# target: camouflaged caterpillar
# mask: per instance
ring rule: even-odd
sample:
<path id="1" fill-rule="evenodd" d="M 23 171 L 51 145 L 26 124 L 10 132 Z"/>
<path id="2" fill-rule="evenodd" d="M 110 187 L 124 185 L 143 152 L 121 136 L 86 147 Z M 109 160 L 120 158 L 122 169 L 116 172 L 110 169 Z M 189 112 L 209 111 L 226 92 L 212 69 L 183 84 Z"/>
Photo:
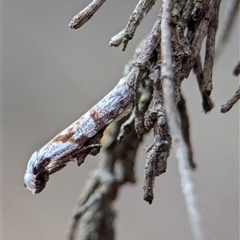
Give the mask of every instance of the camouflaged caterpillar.
<path id="1" fill-rule="evenodd" d="M 102 129 L 108 125 L 120 115 L 126 112 L 124 112 L 132 102 L 134 93 L 133 86 L 129 84 L 126 77 L 123 77 L 110 93 L 108 94 L 86 113 L 76 121 L 56 136 L 53 139 L 40 149 L 34 152 L 29 160 L 24 178 L 24 186 L 34 194 L 40 193 L 45 187 L 50 175 L 65 167 L 69 161 L 72 161 L 77 158 L 83 147 L 84 143 L 90 139 Z"/>

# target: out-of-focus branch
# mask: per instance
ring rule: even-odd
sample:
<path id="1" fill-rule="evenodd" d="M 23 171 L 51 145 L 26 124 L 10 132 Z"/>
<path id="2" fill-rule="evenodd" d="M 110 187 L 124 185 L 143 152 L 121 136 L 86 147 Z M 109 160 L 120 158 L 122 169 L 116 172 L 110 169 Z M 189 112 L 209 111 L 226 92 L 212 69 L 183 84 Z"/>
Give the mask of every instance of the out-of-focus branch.
<path id="1" fill-rule="evenodd" d="M 111 46 L 117 47 L 122 43 L 124 35 L 124 29 L 118 33 L 111 38 L 109 44 L 109 46 L 113 47 Z"/>
<path id="2" fill-rule="evenodd" d="M 161 71 L 161 75 L 163 83 L 163 87 L 164 101 L 166 110 L 169 129 L 172 140 L 172 144 L 174 149 L 178 165 L 181 180 L 182 190 L 184 196 L 193 234 L 195 240 L 204 240 L 204 235 L 203 230 L 200 221 L 200 214 L 196 202 L 196 196 L 194 192 L 194 184 L 191 178 L 191 172 L 188 165 L 188 159 L 189 154 L 188 147 L 184 140 L 180 126 L 179 121 L 180 116 L 177 110 L 174 95 L 174 87 L 172 64 L 171 32 L 170 19 L 170 14 L 171 0 L 163 0 L 162 12 L 161 35 L 161 56 L 162 62 Z"/>
<path id="3" fill-rule="evenodd" d="M 204 62 L 203 77 L 205 86 L 204 88 L 204 92 L 209 96 L 211 95 L 212 87 L 213 89 L 212 82 L 212 74 L 214 61 L 215 47 L 215 40 L 216 34 L 218 27 L 218 21 L 219 9 L 220 1 L 217 1 L 216 5 L 215 3 L 215 8 L 213 12 L 213 17 L 212 15 L 211 20 L 208 29 L 206 43 L 205 58 Z"/>
<path id="4" fill-rule="evenodd" d="M 190 138 L 190 124 L 189 120 L 186 106 L 186 102 L 182 94 L 181 93 L 181 98 L 177 105 L 177 108 L 180 116 L 181 122 L 181 129 L 183 138 L 187 146 L 188 152 L 187 160 L 191 168 L 194 169 L 196 168 L 196 164 L 193 158 L 193 151 Z"/>
<path id="5" fill-rule="evenodd" d="M 201 59 L 200 55 L 198 55 L 196 59 L 195 64 L 193 68 L 194 73 L 196 77 L 200 93 L 201 93 L 202 101 L 202 106 L 204 110 L 205 113 L 209 112 L 213 107 L 213 103 L 210 96 L 205 92 L 205 82 L 204 82 L 202 66 Z"/>
<path id="6" fill-rule="evenodd" d="M 170 154 L 171 146 L 171 139 L 167 122 L 163 96 L 162 89 L 161 81 L 160 59 L 160 55 L 158 61 L 150 76 L 150 79 L 152 83 L 153 87 L 153 98 L 150 106 L 147 111 L 144 115 L 144 122 L 145 128 L 149 130 L 149 129 L 153 128 L 154 140 L 152 144 L 147 148 L 146 152 L 147 154 L 144 174 L 143 195 L 144 200 L 151 204 L 154 197 L 154 193 L 153 189 L 155 180 L 155 178 L 166 172 L 167 166 L 167 160 Z"/>
<path id="7" fill-rule="evenodd" d="M 221 54 L 223 50 L 225 45 L 229 39 L 230 38 L 234 23 L 236 20 L 238 15 L 239 9 L 240 0 L 230 0 L 232 1 L 227 1 L 227 6 L 225 20 L 223 21 L 224 25 L 223 30 L 222 28 L 221 34 L 219 38 L 219 41 L 217 45 L 215 56 L 216 59 L 218 59 Z"/>
<path id="8" fill-rule="evenodd" d="M 234 105 L 236 103 L 237 103 L 240 98 L 240 85 L 238 89 L 235 93 L 231 99 L 221 106 L 221 113 L 225 113 L 229 111 Z M 240 73 L 240 60 L 235 67 L 233 71 L 233 75 L 238 76 Z"/>
<path id="9" fill-rule="evenodd" d="M 221 0 L 210 0 L 207 7 L 206 12 L 204 16 L 196 29 L 191 45 L 192 54 L 191 55 L 191 59 L 196 59 L 196 58 L 200 52 L 200 51 L 204 37 L 205 37 L 208 31 L 208 27 L 212 18 L 213 14 L 215 11 L 215 9 L 220 1 Z"/>

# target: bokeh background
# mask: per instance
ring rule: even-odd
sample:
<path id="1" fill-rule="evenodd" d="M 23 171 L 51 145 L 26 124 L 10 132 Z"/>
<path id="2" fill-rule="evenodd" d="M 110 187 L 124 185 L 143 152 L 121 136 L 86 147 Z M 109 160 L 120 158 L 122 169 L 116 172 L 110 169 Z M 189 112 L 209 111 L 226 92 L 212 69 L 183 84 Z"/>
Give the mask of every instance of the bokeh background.
<path id="1" fill-rule="evenodd" d="M 24 0 L 20 1 L 6 0 L 3 3 L 3 85 L 3 99 L 2 192 L 1 198 L 2 210 L 2 236 L 4 240 L 22 239 L 20 240 L 64 239 L 73 207 L 88 174 L 97 164 L 99 157 L 88 157 L 84 164 L 79 168 L 73 163 L 58 173 L 52 176 L 44 191 L 38 195 L 33 195 L 23 187 L 23 178 L 28 160 L 33 152 L 78 118 L 113 88 L 120 78 L 124 65 L 132 55 L 135 47 L 139 41 L 150 32 L 162 2 L 158 1 L 140 26 L 125 52 L 108 46 L 109 39 L 124 27 L 137 1 L 107 1 L 95 16 L 79 30 L 72 30 L 67 26 L 72 17 L 90 2 L 86 0 L 79 1 L 47 0 L 36 1 Z M 239 19 L 238 19 L 225 50 L 215 66 L 213 98 L 216 107 L 206 116 L 201 107 L 201 100 L 197 85 L 193 76 L 183 82 L 183 86 L 191 122 L 191 133 L 195 159 L 199 167 L 194 173 L 199 206 L 203 217 L 207 239 L 215 240 L 237 240 L 239 236 L 239 103 L 227 115 L 220 114 L 220 105 L 231 97 L 239 84 L 237 78 L 232 76 L 232 71 L 239 58 Z M 137 172 L 137 184 L 123 187 L 116 202 L 117 217 L 115 223 L 117 240 L 128 239 L 142 240 L 153 239 L 171 240 L 176 239 L 188 240 L 192 239 L 181 189 L 177 167 L 174 155 L 169 158 L 167 172 L 156 179 L 154 203 L 150 206 L 142 200 L 142 183 L 145 160 L 145 148 L 150 145 L 152 138 L 151 133 L 145 140 L 139 149 L 136 168 Z M 220 29 L 223 23 L 227 0 L 222 2 L 221 10 Z"/>

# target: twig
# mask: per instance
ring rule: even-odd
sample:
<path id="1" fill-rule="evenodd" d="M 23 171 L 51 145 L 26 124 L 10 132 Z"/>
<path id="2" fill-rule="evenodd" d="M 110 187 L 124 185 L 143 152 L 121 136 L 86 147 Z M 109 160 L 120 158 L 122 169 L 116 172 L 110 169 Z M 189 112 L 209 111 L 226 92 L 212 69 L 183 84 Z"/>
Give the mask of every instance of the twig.
<path id="1" fill-rule="evenodd" d="M 147 38 L 145 43 L 137 59 L 134 63 L 135 72 L 139 73 L 135 75 L 140 75 L 140 71 L 142 74 L 144 69 L 146 71 L 149 69 L 151 64 L 154 65 L 154 59 L 151 63 L 150 60 L 151 56 L 153 59 L 153 53 L 159 43 L 161 35 L 160 27 L 161 21 L 161 11 L 160 11 L 155 22 L 150 34 Z M 138 135 L 140 136 L 143 134 L 144 130 L 143 117 L 141 113 L 138 109 L 138 104 L 136 103 L 138 99 L 138 92 L 139 78 L 135 78 L 134 80 L 135 98 L 135 129 Z"/>
<path id="2" fill-rule="evenodd" d="M 82 218 L 82 222 L 80 232 L 80 239 L 89 239 L 93 233 L 98 236 L 98 239 L 113 239 L 114 233 L 113 226 L 109 224 L 109 217 L 112 223 L 114 216 L 114 212 L 111 208 L 110 202 L 116 198 L 117 191 L 118 187 L 118 182 L 115 176 L 107 169 L 96 170 L 96 173 L 93 174 L 93 178 L 90 178 L 87 183 L 82 195 L 79 200 L 78 206 L 71 220 L 68 236 L 68 240 L 75 240 L 76 232 L 79 220 Z M 90 224 L 87 216 L 86 215 L 87 211 L 92 217 L 91 218 L 92 224 Z M 108 214 L 103 214 L 104 212 L 108 212 Z M 81 200 L 85 200 L 82 203 Z"/>
<path id="3" fill-rule="evenodd" d="M 211 95 L 212 87 L 212 75 L 214 60 L 215 44 L 215 40 L 216 34 L 218 27 L 218 17 L 219 13 L 220 1 L 217 1 L 216 4 L 214 12 L 209 25 L 208 30 L 206 44 L 205 59 L 204 64 L 203 77 L 205 86 L 204 88 L 204 92 L 209 96 Z"/>
<path id="4" fill-rule="evenodd" d="M 233 97 L 226 103 L 221 106 L 221 113 L 225 113 L 229 111 L 233 106 L 240 98 L 240 86 L 237 91 L 235 93 Z"/>
<path id="5" fill-rule="evenodd" d="M 205 83 L 203 78 L 203 74 L 202 67 L 201 58 L 199 54 L 196 59 L 195 64 L 193 67 L 194 75 L 195 73 L 196 77 L 200 93 L 201 93 L 202 101 L 202 106 L 204 110 L 205 113 L 209 112 L 213 107 L 214 105 L 212 101 L 210 96 L 204 91 L 205 87 Z"/>
<path id="6" fill-rule="evenodd" d="M 73 18 L 69 24 L 69 27 L 73 29 L 77 29 L 81 27 L 83 25 L 89 20 L 91 19 L 91 18 L 103 4 L 106 0 L 93 0 L 88 6 L 81 11 L 75 16 Z"/>
<path id="7" fill-rule="evenodd" d="M 181 93 L 181 98 L 177 105 L 177 108 L 179 113 L 181 125 L 181 129 L 183 137 L 188 149 L 188 158 L 187 158 L 189 165 L 192 169 L 194 169 L 196 168 L 196 164 L 193 158 L 193 152 L 190 137 L 190 125 L 188 117 L 187 109 L 185 100 L 182 94 Z"/>
<path id="8" fill-rule="evenodd" d="M 150 204 L 152 203 L 154 196 L 153 188 L 154 186 L 155 177 L 159 176 L 165 172 L 167 167 L 167 160 L 170 154 L 171 146 L 171 138 L 169 134 L 169 130 L 167 122 L 161 83 L 160 72 L 160 64 L 156 64 L 155 68 L 150 75 L 150 78 L 154 89 L 153 94 L 153 98 L 150 106 L 144 116 L 144 124 L 146 129 L 150 129 L 153 128 L 154 132 L 154 141 L 152 145 L 146 150 L 147 154 L 145 167 L 144 174 L 143 195 L 143 199 Z"/>
<path id="9" fill-rule="evenodd" d="M 230 0 L 232 1 L 227 1 L 228 6 L 227 7 L 225 20 L 222 22 L 224 22 L 224 26 L 221 34 L 219 38 L 219 41 L 217 45 L 215 54 L 215 58 L 218 59 L 222 52 L 226 43 L 231 35 L 231 33 L 233 29 L 234 22 L 237 18 L 238 13 L 239 9 L 240 0 Z"/>
<path id="10" fill-rule="evenodd" d="M 156 20 L 150 33 L 146 40 L 146 42 L 144 46 L 142 47 L 141 54 L 140 53 L 134 65 L 142 69 L 147 67 L 148 65 L 149 67 L 149 60 L 151 57 L 153 52 L 156 48 L 160 41 L 161 37 L 161 10 L 160 10 Z"/>
<path id="11" fill-rule="evenodd" d="M 135 33 L 137 27 L 141 22 L 144 17 L 155 3 L 155 0 L 139 0 L 139 1 L 130 17 L 128 22 L 127 25 L 124 30 L 124 34 L 122 44 L 122 50 L 124 51 L 126 48 L 129 41 L 130 40 L 132 39 Z"/>
<path id="12" fill-rule="evenodd" d="M 206 12 L 199 25 L 196 29 L 191 45 L 192 54 L 191 55 L 191 59 L 195 59 L 198 55 L 200 52 L 201 47 L 203 40 L 207 33 L 209 24 L 210 24 L 210 21 L 216 7 L 220 0 L 210 0 L 206 10 Z"/>
<path id="13" fill-rule="evenodd" d="M 109 44 L 109 46 L 113 47 L 111 46 L 117 47 L 121 44 L 123 39 L 124 33 L 124 29 L 118 33 L 111 38 Z"/>
<path id="14" fill-rule="evenodd" d="M 194 193 L 194 186 L 193 182 L 191 178 L 191 172 L 189 168 L 187 159 L 188 153 L 188 149 L 182 135 L 178 120 L 179 116 L 174 99 L 174 87 L 172 67 L 172 56 L 170 28 L 169 24 L 170 22 L 170 11 L 171 1 L 163 0 L 162 13 L 161 36 L 162 34 L 161 47 L 161 54 L 162 62 L 161 73 L 163 81 L 163 85 L 164 101 L 166 109 L 167 115 L 168 124 L 170 132 L 172 138 L 172 142 L 175 153 L 177 159 L 179 171 L 181 179 L 182 190 L 185 198 L 186 205 L 190 220 L 192 232 L 196 240 L 202 240 L 204 239 L 202 227 L 200 223 L 200 214 L 197 207 L 196 202 L 196 197 Z"/>
<path id="15" fill-rule="evenodd" d="M 229 111 L 233 106 L 240 98 L 240 85 L 238 89 L 235 93 L 231 99 L 221 106 L 221 113 L 225 113 Z M 238 76 L 240 73 L 240 60 L 235 67 L 233 71 L 233 75 Z"/>

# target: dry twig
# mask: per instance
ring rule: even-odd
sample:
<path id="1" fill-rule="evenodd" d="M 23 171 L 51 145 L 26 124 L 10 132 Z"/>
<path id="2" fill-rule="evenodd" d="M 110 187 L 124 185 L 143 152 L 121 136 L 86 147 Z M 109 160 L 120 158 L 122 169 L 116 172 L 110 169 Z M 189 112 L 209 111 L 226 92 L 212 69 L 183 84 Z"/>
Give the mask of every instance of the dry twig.
<path id="1" fill-rule="evenodd" d="M 235 93 L 233 97 L 226 103 L 221 106 L 221 112 L 224 113 L 228 112 L 233 106 L 240 98 L 240 86 L 237 91 Z"/>
<path id="2" fill-rule="evenodd" d="M 193 68 L 194 73 L 195 73 L 199 89 L 200 93 L 201 93 L 202 101 L 202 106 L 204 110 L 205 113 L 209 112 L 213 107 L 214 106 L 212 101 L 209 95 L 206 93 L 205 88 L 205 83 L 203 78 L 203 74 L 202 67 L 201 58 L 199 54 L 196 59 L 195 64 Z"/>
<path id="3" fill-rule="evenodd" d="M 106 0 L 93 0 L 86 8 L 81 11 L 75 16 L 73 18 L 69 24 L 69 27 L 73 29 L 77 29 L 81 27 L 83 25 L 89 20 L 91 19 L 91 18 L 103 4 Z"/>
<path id="4" fill-rule="evenodd" d="M 204 62 L 203 79 L 205 85 L 204 90 L 205 93 L 209 96 L 211 95 L 212 87 L 212 74 L 214 61 L 215 47 L 215 40 L 216 34 L 218 27 L 218 21 L 219 9 L 220 1 L 217 1 L 216 5 L 215 3 L 215 7 L 212 17 L 211 15 L 211 20 L 208 29 L 206 44 L 205 58 Z"/>
<path id="5" fill-rule="evenodd" d="M 152 7 L 155 3 L 155 0 L 139 0 L 139 1 L 130 17 L 126 27 L 125 27 L 123 36 L 122 47 L 123 52 L 126 48 L 129 41 L 130 40 L 132 39 L 135 33 L 137 27 L 141 22 L 144 17 Z"/>
<path id="6" fill-rule="evenodd" d="M 178 164 L 179 171 L 181 180 L 182 190 L 185 200 L 187 209 L 189 216 L 194 239 L 199 240 L 203 240 L 204 236 L 202 227 L 200 223 L 200 214 L 198 208 L 196 204 L 196 196 L 194 192 L 194 184 L 191 178 L 191 172 L 188 165 L 188 147 L 185 142 L 181 130 L 179 122 L 179 114 L 177 110 L 174 95 L 174 87 L 172 65 L 171 33 L 170 24 L 170 11 L 171 1 L 163 0 L 162 12 L 161 35 L 161 58 L 162 60 L 161 75 L 163 83 L 163 88 L 164 100 L 167 116 L 168 124 L 173 146 Z"/>

